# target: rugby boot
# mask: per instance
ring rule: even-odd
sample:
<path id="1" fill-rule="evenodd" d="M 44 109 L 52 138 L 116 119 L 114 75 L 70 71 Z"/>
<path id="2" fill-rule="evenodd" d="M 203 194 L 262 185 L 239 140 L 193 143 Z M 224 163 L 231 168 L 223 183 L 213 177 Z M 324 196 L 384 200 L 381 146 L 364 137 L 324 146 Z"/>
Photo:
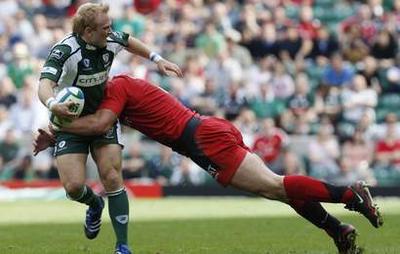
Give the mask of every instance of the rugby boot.
<path id="1" fill-rule="evenodd" d="M 129 248 L 128 245 L 122 244 L 117 244 L 114 254 L 132 254 L 132 253 Z"/>
<path id="2" fill-rule="evenodd" d="M 375 228 L 378 228 L 383 225 L 383 219 L 377 206 L 374 202 L 371 195 L 367 185 L 364 181 L 358 181 L 350 186 L 350 187 L 354 194 L 354 198 L 350 202 L 346 204 L 345 208 L 352 211 L 356 211 L 364 215 Z"/>
<path id="3" fill-rule="evenodd" d="M 332 237 L 337 248 L 339 254 L 360 254 L 362 253 L 362 249 L 358 247 L 356 243 L 357 233 L 356 229 L 351 225 L 341 223 L 343 224 L 339 225 L 339 230 L 336 234 L 332 234 L 331 237 Z"/>
<path id="4" fill-rule="evenodd" d="M 85 234 L 88 239 L 92 239 L 96 238 L 100 230 L 101 224 L 101 220 L 102 212 L 104 208 L 104 201 L 102 197 L 98 197 L 100 198 L 100 205 L 99 207 L 95 209 L 96 208 L 89 207 L 86 212 L 86 217 L 84 226 L 84 230 Z"/>

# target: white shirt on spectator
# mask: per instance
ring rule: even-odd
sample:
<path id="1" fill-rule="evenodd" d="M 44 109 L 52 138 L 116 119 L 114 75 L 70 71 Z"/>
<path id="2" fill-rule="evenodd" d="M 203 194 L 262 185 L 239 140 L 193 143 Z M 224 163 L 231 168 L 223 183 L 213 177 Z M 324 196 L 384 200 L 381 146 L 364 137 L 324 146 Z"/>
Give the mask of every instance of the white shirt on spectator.
<path id="1" fill-rule="evenodd" d="M 377 101 L 378 97 L 376 91 L 368 88 L 359 92 L 348 89 L 343 90 L 342 95 L 342 99 L 344 107 L 343 114 L 345 119 L 350 121 L 357 122 L 360 120 L 363 115 L 367 110 L 371 110 L 377 105 Z"/>

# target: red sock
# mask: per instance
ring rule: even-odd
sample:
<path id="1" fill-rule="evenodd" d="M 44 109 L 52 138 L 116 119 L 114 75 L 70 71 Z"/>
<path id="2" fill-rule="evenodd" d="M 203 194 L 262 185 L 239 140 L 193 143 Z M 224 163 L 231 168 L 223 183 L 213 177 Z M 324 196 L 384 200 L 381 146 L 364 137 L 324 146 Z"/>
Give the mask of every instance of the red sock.
<path id="1" fill-rule="evenodd" d="M 342 187 L 331 185 L 313 178 L 305 176 L 296 175 L 294 176 L 285 176 L 283 181 L 287 197 L 290 199 L 295 200 L 314 201 L 318 202 L 341 203 L 348 203 L 353 199 L 354 195 L 350 188 L 346 187 Z"/>

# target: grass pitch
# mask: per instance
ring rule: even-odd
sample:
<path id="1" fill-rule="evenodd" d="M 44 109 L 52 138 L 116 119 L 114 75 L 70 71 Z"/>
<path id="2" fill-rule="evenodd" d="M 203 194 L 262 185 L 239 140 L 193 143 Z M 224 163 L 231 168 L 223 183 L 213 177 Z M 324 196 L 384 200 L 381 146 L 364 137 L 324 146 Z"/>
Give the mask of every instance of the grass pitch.
<path id="1" fill-rule="evenodd" d="M 159 200 L 131 200 L 131 218 L 129 236 L 130 243 L 136 254 L 272 254 L 301 253 L 308 254 L 337 253 L 333 243 L 324 233 L 297 216 L 285 204 L 253 198 L 168 198 Z M 102 254 L 113 253 L 114 237 L 111 225 L 106 211 L 103 217 L 105 222 L 97 239 L 92 241 L 84 239 L 82 223 L 85 207 L 70 201 L 21 201 L 0 203 L 0 254 L 40 254 L 44 253 L 59 254 L 97 253 Z M 374 229 L 365 218 L 344 210 L 342 205 L 327 205 L 328 210 L 344 221 L 355 225 L 359 232 L 359 244 L 365 248 L 365 253 L 400 253 L 400 201 L 393 199 L 377 200 L 384 213 L 385 225 L 380 229 Z"/>

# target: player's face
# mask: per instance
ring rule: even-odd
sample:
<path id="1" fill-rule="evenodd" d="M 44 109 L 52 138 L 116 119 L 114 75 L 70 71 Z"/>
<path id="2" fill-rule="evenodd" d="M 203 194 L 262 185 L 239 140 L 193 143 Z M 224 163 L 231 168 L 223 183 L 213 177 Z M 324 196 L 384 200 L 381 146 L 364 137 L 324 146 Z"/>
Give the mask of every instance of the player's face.
<path id="1" fill-rule="evenodd" d="M 98 47 L 106 47 L 107 39 L 108 36 L 111 31 L 111 21 L 107 14 L 103 13 L 100 13 L 97 17 L 97 24 L 96 28 L 92 30 L 91 41 L 90 43 Z"/>

